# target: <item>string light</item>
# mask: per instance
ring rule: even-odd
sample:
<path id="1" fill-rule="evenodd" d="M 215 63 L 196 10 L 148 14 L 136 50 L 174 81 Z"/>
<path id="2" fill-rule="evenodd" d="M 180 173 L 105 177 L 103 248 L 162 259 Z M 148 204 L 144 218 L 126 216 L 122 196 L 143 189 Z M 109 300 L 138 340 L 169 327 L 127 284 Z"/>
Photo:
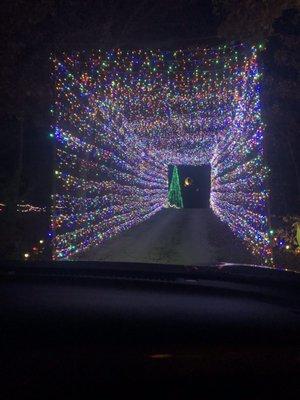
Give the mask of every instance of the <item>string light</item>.
<path id="1" fill-rule="evenodd" d="M 25 259 L 31 258 L 31 259 L 35 260 L 39 259 L 44 252 L 45 251 L 45 247 L 44 245 L 45 241 L 42 239 L 40 239 L 37 244 L 32 247 L 31 249 L 31 253 L 27 252 L 23 255 Z"/>
<path id="2" fill-rule="evenodd" d="M 22 204 L 17 204 L 17 212 L 26 213 L 45 213 L 46 211 L 46 207 L 42 207 L 36 206 L 30 204 L 26 204 L 20 203 Z M 6 206 L 6 204 L 2 203 L 0 203 L 0 211 L 4 211 Z"/>
<path id="3" fill-rule="evenodd" d="M 183 208 L 183 202 L 181 192 L 179 177 L 179 175 L 177 166 L 174 166 L 173 168 L 171 181 L 168 196 L 168 202 L 171 207 L 173 206 L 177 208 Z"/>
<path id="4" fill-rule="evenodd" d="M 263 147 L 264 125 L 261 119 L 260 98 L 260 78 L 257 60 L 257 47 L 225 46 L 209 49 L 179 50 L 175 52 L 145 50 L 125 51 L 121 50 L 74 53 L 70 55 L 64 54 L 60 59 L 53 57 L 56 98 L 51 112 L 56 120 L 52 130 L 56 144 L 57 168 L 54 173 L 56 184 L 56 192 L 53 197 L 52 233 L 54 249 L 53 259 L 72 259 L 79 253 L 151 217 L 168 203 L 168 165 L 211 165 L 211 188 L 210 205 L 215 214 L 230 227 L 237 236 L 243 239 L 248 247 L 264 263 L 272 263 L 272 257 L 266 212 L 266 205 L 269 194 L 264 185 L 269 172 L 263 161 Z"/>

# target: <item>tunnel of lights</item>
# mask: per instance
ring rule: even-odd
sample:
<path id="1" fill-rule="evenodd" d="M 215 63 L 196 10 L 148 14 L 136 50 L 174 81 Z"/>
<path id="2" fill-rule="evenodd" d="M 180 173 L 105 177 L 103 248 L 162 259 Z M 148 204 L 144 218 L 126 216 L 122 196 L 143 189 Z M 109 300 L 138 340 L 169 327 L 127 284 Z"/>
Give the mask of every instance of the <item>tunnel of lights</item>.
<path id="1" fill-rule="evenodd" d="M 210 207 L 262 262 L 267 264 L 272 260 L 268 232 L 267 208 L 268 192 L 266 185 L 268 170 L 264 164 L 263 153 L 264 125 L 261 118 L 260 97 L 260 75 L 257 59 L 258 47 L 236 46 L 222 46 L 217 48 L 170 51 L 137 50 L 125 51 L 118 49 L 111 51 L 80 52 L 52 57 L 55 88 L 55 101 L 52 110 L 54 122 L 53 133 L 56 151 L 55 188 L 53 196 L 52 230 L 53 240 L 53 260 L 73 259 L 86 250 L 146 220 L 168 205 L 168 165 L 196 165 L 211 164 L 211 182 Z"/>

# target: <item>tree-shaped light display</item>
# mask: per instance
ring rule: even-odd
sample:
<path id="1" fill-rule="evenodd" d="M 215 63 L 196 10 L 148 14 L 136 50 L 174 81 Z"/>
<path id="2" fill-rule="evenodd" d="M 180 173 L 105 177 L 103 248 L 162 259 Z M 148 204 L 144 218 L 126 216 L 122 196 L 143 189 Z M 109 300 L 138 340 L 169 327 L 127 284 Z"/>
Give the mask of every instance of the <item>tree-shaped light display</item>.
<path id="1" fill-rule="evenodd" d="M 178 208 L 183 208 L 183 202 L 181 192 L 178 169 L 176 165 L 173 168 L 172 176 L 169 189 L 168 196 L 168 201 L 169 205 Z"/>

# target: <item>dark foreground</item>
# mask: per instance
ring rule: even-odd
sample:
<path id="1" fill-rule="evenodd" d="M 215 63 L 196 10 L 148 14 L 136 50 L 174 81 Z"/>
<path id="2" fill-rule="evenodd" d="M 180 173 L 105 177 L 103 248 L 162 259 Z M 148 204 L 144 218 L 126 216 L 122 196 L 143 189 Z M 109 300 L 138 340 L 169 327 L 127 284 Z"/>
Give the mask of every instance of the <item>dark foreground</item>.
<path id="1" fill-rule="evenodd" d="M 0 267 L 0 296 L 1 392 L 4 399 L 17 398 L 77 398 L 104 397 L 108 399 L 120 398 L 120 393 L 131 398 L 156 398 L 157 392 L 167 398 L 217 398 L 224 397 L 250 399 L 298 398 L 300 320 L 299 315 L 299 276 L 294 273 L 261 268 L 237 267 L 186 267 L 158 265 L 68 262 L 50 264 L 12 263 Z"/>
<path id="2" fill-rule="evenodd" d="M 142 262 L 149 263 L 191 265 L 208 265 L 220 262 L 247 263 L 257 263 L 253 256 L 246 250 L 243 242 L 236 238 L 227 226 L 223 223 L 208 209 L 164 209 L 147 221 L 88 251 L 80 256 L 81 260 L 103 261 Z"/>

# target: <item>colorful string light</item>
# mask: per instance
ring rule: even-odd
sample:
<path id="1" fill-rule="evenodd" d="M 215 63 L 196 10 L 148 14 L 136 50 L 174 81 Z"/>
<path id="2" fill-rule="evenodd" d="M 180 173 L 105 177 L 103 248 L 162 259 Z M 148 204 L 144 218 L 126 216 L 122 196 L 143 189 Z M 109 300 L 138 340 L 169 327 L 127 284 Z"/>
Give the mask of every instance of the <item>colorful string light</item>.
<path id="1" fill-rule="evenodd" d="M 57 168 L 55 172 L 56 189 L 53 199 L 52 233 L 54 249 L 53 259 L 73 259 L 79 253 L 149 218 L 163 208 L 168 201 L 168 165 L 211 165 L 211 188 L 210 205 L 215 214 L 229 226 L 264 263 L 271 263 L 272 257 L 266 213 L 268 194 L 265 185 L 268 169 L 263 162 L 263 145 L 264 127 L 261 117 L 259 94 L 260 88 L 260 77 L 257 60 L 257 48 L 240 45 L 233 47 L 223 46 L 218 48 L 171 51 L 124 51 L 120 50 L 76 53 L 53 58 L 56 98 L 52 111 L 55 121 L 52 134 L 56 141 Z"/>
<path id="2" fill-rule="evenodd" d="M 17 204 L 17 212 L 26 213 L 46 213 L 46 207 L 33 206 L 35 205 L 20 203 L 22 204 Z M 2 203 L 0 203 L 0 212 L 5 210 L 6 206 L 6 204 Z"/>

